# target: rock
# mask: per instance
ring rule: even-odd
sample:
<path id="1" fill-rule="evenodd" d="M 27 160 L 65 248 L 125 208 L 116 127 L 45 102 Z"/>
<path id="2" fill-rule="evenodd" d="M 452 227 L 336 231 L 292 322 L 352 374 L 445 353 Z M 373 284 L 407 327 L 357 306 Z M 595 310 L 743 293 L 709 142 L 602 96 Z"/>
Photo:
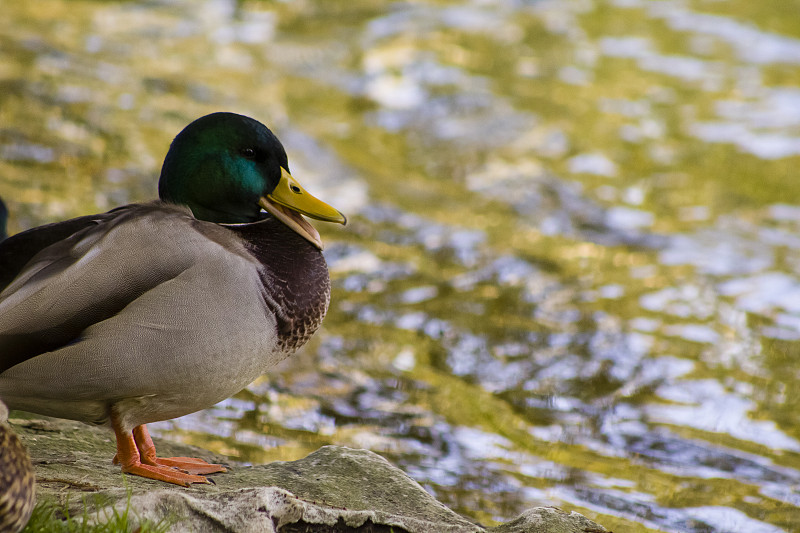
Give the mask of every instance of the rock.
<path id="1" fill-rule="evenodd" d="M 517 518 L 500 526 L 488 530 L 492 533 L 520 533 L 524 532 L 569 533 L 609 533 L 606 529 L 576 512 L 568 513 L 560 509 L 552 507 L 541 507 L 527 510 Z"/>
<path id="2" fill-rule="evenodd" d="M 407 475 L 373 452 L 328 445 L 300 460 L 255 466 L 230 465 L 230 472 L 210 476 L 216 484 L 184 488 L 120 473 L 119 467 L 111 464 L 115 448 L 112 432 L 74 422 L 58 420 L 11 420 L 21 440 L 28 446 L 36 473 L 39 497 L 70 504 L 71 513 L 81 513 L 85 505 L 126 507 L 130 489 L 130 504 L 136 517 L 153 521 L 171 518 L 178 520 L 170 531 L 186 532 L 363 533 L 601 533 L 607 530 L 582 516 L 552 508 L 536 508 L 499 527 L 487 529 L 458 515 L 436 500 Z M 231 463 L 225 459 L 200 449 L 156 439 L 159 455 L 195 456 L 214 462 Z M 80 495 L 93 495 L 97 497 L 84 499 Z"/>

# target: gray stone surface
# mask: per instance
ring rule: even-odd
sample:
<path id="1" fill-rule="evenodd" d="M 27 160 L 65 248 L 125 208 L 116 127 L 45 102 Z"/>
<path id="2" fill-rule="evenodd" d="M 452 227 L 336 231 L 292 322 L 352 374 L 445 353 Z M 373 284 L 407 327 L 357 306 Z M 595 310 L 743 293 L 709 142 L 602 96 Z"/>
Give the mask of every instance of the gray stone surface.
<path id="1" fill-rule="evenodd" d="M 568 533 L 609 533 L 606 529 L 578 513 L 574 512 L 568 513 L 560 509 L 552 507 L 540 507 L 527 510 L 515 519 L 500 526 L 490 529 L 490 533 L 520 533 L 525 532 Z"/>
<path id="2" fill-rule="evenodd" d="M 116 448 L 110 431 L 69 421 L 11 419 L 13 426 L 30 451 L 36 473 L 38 497 L 69 503 L 75 512 L 81 512 L 84 506 L 126 506 L 128 488 L 132 491 L 131 506 L 137 516 L 155 521 L 169 517 L 177 520 L 171 531 L 182 532 L 273 533 L 323 533 L 346 532 L 369 533 L 603 533 L 605 529 L 577 513 L 567 513 L 554 508 L 536 508 L 499 527 L 487 529 L 458 515 L 436 500 L 411 478 L 380 456 L 368 451 L 328 445 L 300 460 L 255 466 L 239 466 L 204 450 L 156 439 L 159 455 L 196 456 L 210 461 L 230 464 L 230 472 L 210 476 L 215 484 L 183 488 L 120 473 L 120 467 L 110 464 Z"/>

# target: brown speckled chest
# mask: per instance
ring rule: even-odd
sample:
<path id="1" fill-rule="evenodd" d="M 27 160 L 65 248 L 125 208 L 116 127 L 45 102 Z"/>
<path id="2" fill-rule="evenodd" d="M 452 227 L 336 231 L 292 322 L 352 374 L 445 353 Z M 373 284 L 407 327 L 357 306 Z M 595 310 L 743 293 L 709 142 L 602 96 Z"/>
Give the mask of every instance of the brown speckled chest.
<path id="1" fill-rule="evenodd" d="M 295 232 L 276 219 L 269 218 L 257 223 L 228 227 L 244 240 L 246 248 L 263 266 L 260 274 L 264 291 L 263 295 L 266 306 L 277 319 L 279 349 L 288 355 L 307 342 L 320 325 L 327 311 L 330 298 L 330 282 L 327 266 L 321 251 Z"/>

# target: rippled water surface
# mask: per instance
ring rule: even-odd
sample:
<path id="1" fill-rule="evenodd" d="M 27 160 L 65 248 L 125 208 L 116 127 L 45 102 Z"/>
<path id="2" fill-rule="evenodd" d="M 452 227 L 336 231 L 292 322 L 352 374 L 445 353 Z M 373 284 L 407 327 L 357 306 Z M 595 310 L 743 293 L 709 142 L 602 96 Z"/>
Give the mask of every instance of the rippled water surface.
<path id="1" fill-rule="evenodd" d="M 159 434 L 203 446 L 250 463 L 297 459 L 325 444 L 365 447 L 385 455 L 455 511 L 488 525 L 508 520 L 531 506 L 552 505 L 579 511 L 618 531 L 757 532 L 800 531 L 800 85 L 800 1 L 731 0 L 333 1 L 167 1 L 133 2 L 41 0 L 4 3 L 0 26 L 0 194 L 11 207 L 10 231 L 152 198 L 160 164 L 172 137 L 193 118 L 220 109 L 248 114 L 272 126 L 288 150 L 293 173 L 308 189 L 349 215 L 352 223 L 343 229 L 320 225 L 335 290 L 324 328 L 300 353 L 232 399 L 204 412 L 156 425 Z"/>

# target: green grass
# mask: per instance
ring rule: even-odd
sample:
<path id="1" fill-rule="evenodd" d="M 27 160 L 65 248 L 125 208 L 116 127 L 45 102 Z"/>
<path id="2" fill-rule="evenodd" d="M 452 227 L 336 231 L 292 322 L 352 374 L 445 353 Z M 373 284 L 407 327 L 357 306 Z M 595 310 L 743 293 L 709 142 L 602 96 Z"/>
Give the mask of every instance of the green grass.
<path id="1" fill-rule="evenodd" d="M 171 517 L 155 523 L 148 520 L 139 520 L 130 506 L 131 493 L 129 489 L 126 507 L 121 511 L 113 507 L 103 507 L 96 511 L 90 512 L 85 498 L 83 510 L 79 516 L 72 516 L 69 511 L 68 503 L 58 504 L 51 501 L 41 501 L 36 504 L 29 521 L 21 533 L 116 533 L 120 532 L 151 533 L 166 533 L 178 520 Z"/>

